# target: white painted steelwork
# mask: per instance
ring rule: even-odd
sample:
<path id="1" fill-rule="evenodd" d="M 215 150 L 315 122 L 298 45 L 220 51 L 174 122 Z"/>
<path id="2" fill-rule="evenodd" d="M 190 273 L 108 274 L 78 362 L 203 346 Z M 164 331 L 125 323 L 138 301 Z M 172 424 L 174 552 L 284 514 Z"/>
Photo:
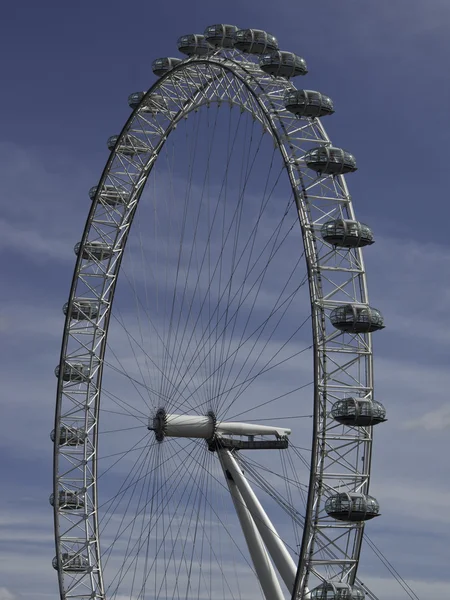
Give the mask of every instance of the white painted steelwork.
<path id="1" fill-rule="evenodd" d="M 346 397 L 374 400 L 371 333 L 362 332 L 344 333 L 333 328 L 328 317 L 333 309 L 344 304 L 369 307 L 362 248 L 339 248 L 328 243 L 319 236 L 324 222 L 337 219 L 355 221 L 355 215 L 344 177 L 313 173 L 303 160 L 308 149 L 333 146 L 318 118 L 297 117 L 285 109 L 284 97 L 296 88 L 290 80 L 265 74 L 259 67 L 257 58 L 228 47 L 219 47 L 209 56 L 175 60 L 149 89 L 124 126 L 97 185 L 100 190 L 108 189 L 120 202 L 110 203 L 98 193 L 94 198 L 79 247 L 68 304 L 58 374 L 55 431 L 78 431 L 83 443 L 60 443 L 61 436 L 54 436 L 54 493 L 70 488 L 83 501 L 83 509 L 71 515 L 54 507 L 56 559 L 61 599 L 98 600 L 108 597 L 102 563 L 99 510 L 107 510 L 98 502 L 97 475 L 102 454 L 99 439 L 103 370 L 109 366 L 105 356 L 116 285 L 131 227 L 145 184 L 175 128 L 193 115 L 214 105 L 224 108 L 238 106 L 242 114 L 248 114 L 272 140 L 291 190 L 302 236 L 311 311 L 313 358 L 312 438 L 307 496 L 294 593 L 295 599 L 304 597 L 309 579 L 355 584 L 364 528 L 363 523 L 332 523 L 324 510 L 324 500 L 335 491 L 367 494 L 369 490 L 372 446 L 372 427 L 341 428 L 329 414 L 334 402 Z M 175 385 L 165 382 L 157 402 L 164 402 L 173 390 L 183 396 L 184 375 L 171 362 L 170 348 L 162 345 L 161 356 L 178 378 Z M 77 297 L 91 301 L 100 308 L 93 318 L 81 321 L 71 318 Z M 185 460 L 192 459 L 197 446 L 187 449 L 173 436 L 159 445 L 162 453 L 171 443 Z M 85 556 L 89 568 L 71 573 L 64 568 L 64 556 Z M 231 423 L 236 416 L 231 410 L 222 435 L 250 435 L 248 429 Z M 209 419 L 201 423 L 184 423 L 184 428 L 203 437 L 212 430 Z M 165 99 L 157 115 L 144 110 L 153 93 Z M 270 496 L 294 516 L 292 505 L 278 492 Z M 81 365 L 84 376 L 68 377 L 64 366 Z M 131 138 L 139 151 L 127 154 L 119 151 Z M 136 417 L 143 431 L 147 431 L 148 413 Z M 145 564 L 141 595 L 145 593 L 146 569 L 151 566 L 148 557 L 139 564 Z M 222 349 L 231 364 L 234 359 L 230 345 Z M 197 404 L 206 412 L 210 398 L 204 397 Z M 123 398 L 115 399 L 123 411 L 130 410 Z M 191 396 L 182 408 L 190 415 Z M 128 338 L 138 347 L 140 342 L 127 331 Z M 176 408 L 166 405 L 167 414 L 176 414 Z M 129 381 L 139 388 L 133 375 L 128 373 Z M 188 597 L 190 582 L 182 592 Z M 299 248 L 294 258 L 303 258 Z M 288 431 L 278 427 L 278 436 Z"/>
<path id="2" fill-rule="evenodd" d="M 219 450 L 218 452 L 223 468 L 233 480 L 237 487 L 242 497 L 244 502 L 250 513 L 262 539 L 279 573 L 290 593 L 293 592 L 296 573 L 296 566 L 292 558 L 252 489 L 231 453 L 227 450 Z"/>
<path id="3" fill-rule="evenodd" d="M 219 455 L 227 484 L 247 543 L 254 567 L 265 596 L 266 600 L 284 600 L 284 596 L 273 566 L 253 517 L 242 496 L 235 480 L 231 478 L 227 472 L 227 468 L 223 459 L 223 451 Z"/>
<path id="4" fill-rule="evenodd" d="M 206 439 L 204 440 L 212 439 L 215 435 L 233 435 L 250 437 L 255 436 L 274 436 L 278 438 L 284 437 L 291 434 L 291 430 L 286 428 L 239 422 L 234 422 L 216 421 L 213 415 L 206 415 L 166 414 L 164 413 L 159 416 L 149 418 L 148 429 L 162 432 L 163 436 L 172 437 Z"/>

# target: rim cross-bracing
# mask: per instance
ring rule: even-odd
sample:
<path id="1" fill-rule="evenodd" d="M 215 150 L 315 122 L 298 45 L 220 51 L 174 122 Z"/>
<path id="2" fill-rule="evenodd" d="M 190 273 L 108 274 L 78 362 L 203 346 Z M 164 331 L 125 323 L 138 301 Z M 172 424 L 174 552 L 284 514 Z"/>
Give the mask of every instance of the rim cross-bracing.
<path id="1" fill-rule="evenodd" d="M 371 333 L 383 327 L 381 312 L 369 306 L 361 248 L 374 242 L 370 228 L 356 220 L 343 174 L 357 170 L 353 155 L 331 144 L 320 119 L 333 113 L 333 102 L 320 92 L 295 88 L 292 78 L 307 74 L 305 61 L 291 52 L 279 51 L 276 38 L 262 31 L 214 24 L 201 35 L 182 36 L 177 44 L 187 58 L 156 59 L 152 67 L 158 79 L 147 92 L 133 93 L 128 100 L 133 112 L 120 133 L 107 141 L 111 153 L 98 184 L 90 192 L 92 204 L 81 240 L 75 247 L 77 258 L 69 300 L 64 306 L 66 316 L 58 378 L 54 441 L 54 489 L 50 501 L 54 508 L 57 570 L 62 598 L 118 599 L 173 598 L 359 599 L 373 595 L 356 579 L 365 521 L 379 515 L 378 503 L 369 493 L 373 426 L 386 420 L 384 407 L 373 398 Z"/>

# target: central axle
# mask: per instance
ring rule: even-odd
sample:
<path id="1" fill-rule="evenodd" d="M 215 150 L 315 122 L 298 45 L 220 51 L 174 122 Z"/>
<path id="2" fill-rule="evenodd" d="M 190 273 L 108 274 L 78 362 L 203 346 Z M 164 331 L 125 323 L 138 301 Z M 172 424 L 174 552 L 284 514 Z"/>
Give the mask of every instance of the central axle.
<path id="1" fill-rule="evenodd" d="M 206 415 L 169 414 L 161 407 L 153 417 L 149 417 L 148 429 L 155 432 L 156 441 L 162 442 L 165 437 L 190 438 L 204 439 L 208 441 L 211 450 L 215 449 L 214 442 L 219 442 L 221 447 L 231 445 L 237 449 L 250 449 L 280 447 L 287 447 L 287 437 L 292 432 L 288 428 L 240 422 L 234 422 L 218 421 L 214 413 L 210 412 Z M 255 441 L 254 436 L 274 436 L 276 441 Z M 232 440 L 230 436 L 246 437 L 247 441 Z"/>

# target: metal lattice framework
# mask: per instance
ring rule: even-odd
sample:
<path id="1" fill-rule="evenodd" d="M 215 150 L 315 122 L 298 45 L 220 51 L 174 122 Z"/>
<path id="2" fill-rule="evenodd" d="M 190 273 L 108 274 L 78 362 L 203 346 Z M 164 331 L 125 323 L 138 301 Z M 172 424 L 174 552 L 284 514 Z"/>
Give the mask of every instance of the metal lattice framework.
<path id="1" fill-rule="evenodd" d="M 294 196 L 302 235 L 309 282 L 314 352 L 314 411 L 310 475 L 305 515 L 296 517 L 303 530 L 294 595 L 301 598 L 312 581 L 336 581 L 355 584 L 365 523 L 332 520 L 324 509 L 325 498 L 337 492 L 369 492 L 372 440 L 372 427 L 343 427 L 329 416 L 333 402 L 346 397 L 373 399 L 372 350 L 370 333 L 344 332 L 334 329 L 329 318 L 331 311 L 342 304 L 368 305 L 366 279 L 361 249 L 332 246 L 320 237 L 320 227 L 331 219 L 355 220 L 351 199 L 343 176 L 320 175 L 307 168 L 304 161 L 305 152 L 314 147 L 332 145 L 318 118 L 297 118 L 284 108 L 285 92 L 296 89 L 290 80 L 269 75 L 261 70 L 256 57 L 223 47 L 207 56 L 187 58 L 159 79 L 146 94 L 125 125 L 104 169 L 80 244 L 67 310 L 59 369 L 55 424 L 54 483 L 55 499 L 62 490 L 72 492 L 82 499 L 82 510 L 63 510 L 55 500 L 56 563 L 61 593 L 64 598 L 106 598 L 100 552 L 97 488 L 98 426 L 102 379 L 108 331 L 117 279 L 134 215 L 148 177 L 170 134 L 192 111 L 215 104 L 235 105 L 259 121 L 281 153 Z M 156 113 L 142 110 L 155 94 L 164 99 Z M 83 320 L 72 318 L 77 308 L 94 307 Z M 109 188 L 122 202 L 111 203 L 99 192 Z M 124 142 L 139 151 L 123 152 Z"/>

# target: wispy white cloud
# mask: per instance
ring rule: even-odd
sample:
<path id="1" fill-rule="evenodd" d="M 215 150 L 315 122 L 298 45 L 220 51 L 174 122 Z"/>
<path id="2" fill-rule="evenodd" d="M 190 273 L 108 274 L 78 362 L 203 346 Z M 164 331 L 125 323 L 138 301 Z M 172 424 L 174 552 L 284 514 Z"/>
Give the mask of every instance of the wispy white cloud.
<path id="1" fill-rule="evenodd" d="M 9 590 L 5 587 L 0 587 L 0 600 L 16 600 L 16 595 L 14 594 Z"/>

